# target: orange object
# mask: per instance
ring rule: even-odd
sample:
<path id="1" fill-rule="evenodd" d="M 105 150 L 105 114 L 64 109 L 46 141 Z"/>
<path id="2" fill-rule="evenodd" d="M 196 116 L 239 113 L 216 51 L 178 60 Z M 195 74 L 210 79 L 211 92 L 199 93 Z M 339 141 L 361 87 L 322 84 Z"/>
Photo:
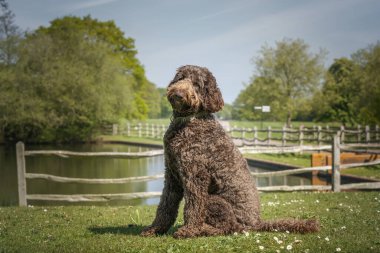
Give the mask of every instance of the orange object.
<path id="1" fill-rule="evenodd" d="M 379 159 L 379 155 L 375 154 L 364 154 L 348 153 L 344 153 L 340 155 L 340 163 L 342 164 L 361 163 L 373 161 L 377 159 Z M 331 153 L 313 153 L 311 157 L 311 166 L 314 167 L 324 166 L 331 165 L 332 163 L 332 158 Z M 312 185 L 327 185 L 326 181 L 323 181 L 318 178 L 318 171 L 313 171 L 312 174 Z M 328 173 L 331 174 L 331 170 L 328 170 Z"/>

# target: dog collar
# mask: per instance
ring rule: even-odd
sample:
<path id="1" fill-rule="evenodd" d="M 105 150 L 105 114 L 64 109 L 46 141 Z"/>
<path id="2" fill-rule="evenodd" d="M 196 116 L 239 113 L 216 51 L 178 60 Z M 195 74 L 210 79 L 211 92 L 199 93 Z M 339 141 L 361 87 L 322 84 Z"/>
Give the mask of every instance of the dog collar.
<path id="1" fill-rule="evenodd" d="M 207 112 L 199 112 L 201 113 L 197 113 L 186 116 L 175 116 L 175 118 L 172 114 L 170 121 L 175 124 L 178 123 L 182 124 L 185 123 L 190 122 L 196 119 L 205 118 L 208 116 L 212 116 L 213 115 Z"/>

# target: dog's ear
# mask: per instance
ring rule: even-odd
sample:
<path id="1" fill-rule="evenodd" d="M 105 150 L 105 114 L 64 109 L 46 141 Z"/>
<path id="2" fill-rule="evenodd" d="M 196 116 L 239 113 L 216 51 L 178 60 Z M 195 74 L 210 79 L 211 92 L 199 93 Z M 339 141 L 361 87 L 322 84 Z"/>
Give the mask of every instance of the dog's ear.
<path id="1" fill-rule="evenodd" d="M 211 72 L 207 70 L 206 79 L 204 82 L 205 86 L 204 84 L 205 93 L 203 97 L 203 107 L 204 111 L 206 111 L 212 113 L 220 111 L 223 107 L 224 106 L 224 102 L 220 90 L 217 85 L 216 80 L 212 73 Z"/>

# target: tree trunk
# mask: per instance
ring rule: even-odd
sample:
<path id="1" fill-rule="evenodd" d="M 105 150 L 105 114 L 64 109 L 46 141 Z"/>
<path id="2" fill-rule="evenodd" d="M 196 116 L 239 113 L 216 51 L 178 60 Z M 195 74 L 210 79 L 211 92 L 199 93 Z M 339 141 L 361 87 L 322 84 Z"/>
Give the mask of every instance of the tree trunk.
<path id="1" fill-rule="evenodd" d="M 291 114 L 289 111 L 287 115 L 287 120 L 286 124 L 287 128 L 290 128 L 291 126 Z"/>

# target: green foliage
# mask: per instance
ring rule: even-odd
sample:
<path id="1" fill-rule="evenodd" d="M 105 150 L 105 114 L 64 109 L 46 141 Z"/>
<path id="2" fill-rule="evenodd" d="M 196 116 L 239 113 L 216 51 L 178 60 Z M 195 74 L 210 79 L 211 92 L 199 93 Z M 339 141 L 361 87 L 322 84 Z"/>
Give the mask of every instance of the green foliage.
<path id="1" fill-rule="evenodd" d="M 53 36 L 63 36 L 62 38 L 69 36 L 67 31 L 75 33 L 82 33 L 83 37 L 79 39 L 84 39 L 91 43 L 99 44 L 100 43 L 105 44 L 113 55 L 120 59 L 120 64 L 124 73 L 129 74 L 133 77 L 132 88 L 132 92 L 136 94 L 133 104 L 137 106 L 132 113 L 128 113 L 127 116 L 136 117 L 140 119 L 151 117 L 156 117 L 160 114 L 159 99 L 159 94 L 154 84 L 147 80 L 144 69 L 136 57 L 137 51 L 135 48 L 133 39 L 124 37 L 124 33 L 117 27 L 113 21 L 101 22 L 88 16 L 82 18 L 69 16 L 59 19 L 52 20 L 50 27 L 46 28 L 41 28 L 38 30 L 42 33 L 47 33 Z"/>
<path id="2" fill-rule="evenodd" d="M 101 22 L 88 16 L 83 18 L 73 17 L 65 17 L 53 20 L 49 27 L 41 27 L 27 36 L 18 47 L 18 60 L 14 66 L 0 67 L 0 125 L 6 140 L 11 141 L 21 140 L 28 141 L 57 141 L 62 142 L 84 140 L 89 139 L 96 129 L 106 123 L 116 122 L 121 118 L 136 119 L 144 119 L 148 117 L 158 117 L 160 113 L 160 96 L 155 86 L 146 79 L 144 70 L 135 56 L 137 52 L 135 48 L 133 39 L 124 37 L 123 33 L 112 21 Z"/>
<path id="3" fill-rule="evenodd" d="M 283 120 L 286 115 L 282 105 L 285 103 L 285 98 L 276 90 L 279 85 L 279 83 L 274 79 L 263 77 L 256 77 L 245 89 L 241 91 L 234 103 L 233 118 L 238 118 L 244 120 Z M 264 113 L 260 111 L 254 109 L 255 106 L 261 106 L 264 105 L 271 105 L 271 113 Z"/>
<path id="4" fill-rule="evenodd" d="M 219 119 L 226 120 L 231 120 L 232 118 L 232 116 L 233 106 L 229 104 L 225 103 L 221 111 L 217 112 L 216 114 Z"/>
<path id="5" fill-rule="evenodd" d="M 54 37 L 37 32 L 26 39 L 23 43 L 19 61 L 15 70 L 17 74 L 15 90 L 15 96 L 19 101 L 18 113 L 5 122 L 7 126 L 5 133 L 9 139 L 20 139 L 36 141 L 70 141 L 81 140 L 89 138 L 93 130 L 104 122 L 115 122 L 119 117 L 123 117 L 130 106 L 127 101 L 131 100 L 131 84 L 120 68 L 120 64 L 116 57 L 110 55 L 107 47 L 100 43 L 92 45 L 78 38 L 83 35 L 79 33 L 73 33 L 63 41 L 60 37 Z M 13 131 L 18 124 L 21 129 Z M 75 40 L 75 47 L 69 44 Z M 29 124 L 29 128 L 22 127 L 25 124 Z"/>
<path id="6" fill-rule="evenodd" d="M 380 123 L 380 80 L 378 75 L 380 67 L 380 42 L 375 45 L 369 46 L 368 48 L 357 51 L 350 59 L 344 58 L 336 59 L 329 69 L 327 75 L 326 79 L 321 90 L 314 95 L 313 100 L 313 113 L 317 120 L 326 121 L 336 121 L 346 125 L 347 124 L 353 125 L 357 123 L 366 124 L 376 124 Z"/>
<path id="7" fill-rule="evenodd" d="M 238 98 L 235 102 L 235 106 L 241 110 L 234 113 L 237 117 L 248 119 L 257 119 L 258 115 L 253 108 L 254 105 L 270 105 L 272 110 L 270 114 L 272 118 L 285 120 L 289 126 L 291 121 L 295 117 L 304 104 L 306 99 L 310 97 L 320 84 L 322 76 L 324 70 L 322 62 L 324 56 L 324 52 L 313 54 L 309 53 L 309 47 L 304 41 L 299 39 L 295 40 L 285 39 L 276 43 L 276 47 L 263 46 L 260 52 L 260 56 L 253 60 L 257 69 L 257 75 L 253 77 L 250 84 L 246 89 L 241 92 Z"/>
<path id="8" fill-rule="evenodd" d="M 317 119 L 327 121 L 338 121 L 345 125 L 349 124 L 352 125 L 357 122 L 357 106 L 358 95 L 360 91 L 360 84 L 357 79 L 358 71 L 359 70 L 356 64 L 352 61 L 346 58 L 335 59 L 335 60 L 328 70 L 326 78 L 321 91 L 316 93 L 313 98 L 315 110 L 320 115 L 317 115 Z"/>
<path id="9" fill-rule="evenodd" d="M 354 60 L 358 60 L 358 64 L 361 66 L 362 74 L 360 78 L 361 83 L 361 87 L 358 105 L 360 109 L 359 113 L 360 113 L 359 117 L 360 121 L 366 124 L 380 124 L 380 78 L 379 74 L 380 66 L 380 42 L 378 42 L 374 45 L 369 45 L 365 50 L 360 50 L 353 56 Z M 361 58 L 360 62 L 357 58 Z"/>
<path id="10" fill-rule="evenodd" d="M 167 99 L 166 92 L 166 88 L 158 88 L 158 91 L 160 95 L 160 109 L 161 113 L 160 114 L 160 118 L 169 118 L 172 114 L 172 108 L 170 104 Z"/>
<path id="11" fill-rule="evenodd" d="M 130 110 L 127 115 L 127 118 L 133 118 L 143 120 L 147 118 L 147 115 L 148 109 L 147 105 L 139 93 L 137 93 L 134 95 L 133 104 L 133 110 Z"/>

